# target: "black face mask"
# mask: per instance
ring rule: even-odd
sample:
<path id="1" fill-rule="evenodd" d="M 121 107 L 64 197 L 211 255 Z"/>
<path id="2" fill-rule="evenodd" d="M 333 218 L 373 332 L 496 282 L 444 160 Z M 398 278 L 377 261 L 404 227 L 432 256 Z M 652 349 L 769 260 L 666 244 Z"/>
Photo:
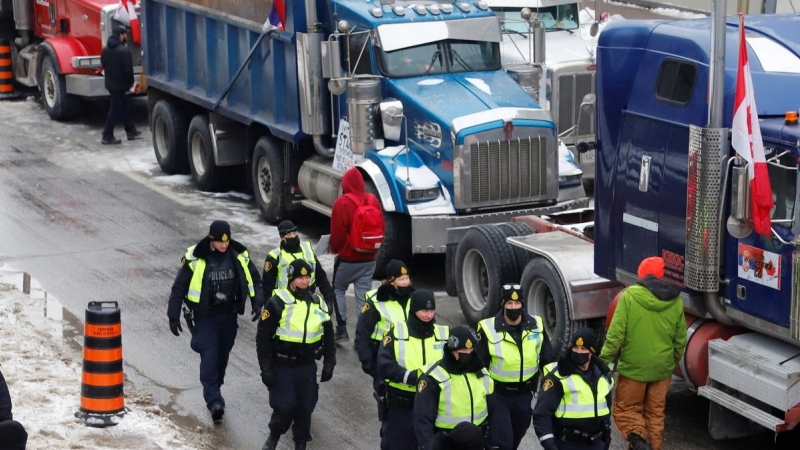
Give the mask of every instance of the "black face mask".
<path id="1" fill-rule="evenodd" d="M 295 287 L 293 291 L 292 291 L 295 297 L 298 298 L 306 298 L 307 295 L 310 290 L 310 286 L 309 288 L 303 288 Z"/>
<path id="2" fill-rule="evenodd" d="M 395 289 L 397 297 L 398 300 L 402 300 L 408 298 L 414 292 L 414 288 L 413 288 L 409 285 L 410 286 L 396 287 Z"/>
<path id="3" fill-rule="evenodd" d="M 579 353 L 572 351 L 570 355 L 570 360 L 578 366 L 581 366 L 587 363 L 590 359 L 590 354 L 588 353 Z"/>
<path id="4" fill-rule="evenodd" d="M 522 308 L 518 308 L 516 309 L 505 309 L 504 311 L 507 318 L 512 321 L 515 321 L 521 317 L 523 312 Z"/>
<path id="5" fill-rule="evenodd" d="M 471 353 L 461 353 L 460 352 L 458 361 L 462 366 L 463 367 L 468 367 L 472 364 L 473 360 L 473 354 Z"/>
<path id="6" fill-rule="evenodd" d="M 300 240 L 299 237 L 293 237 L 291 238 L 286 238 L 282 244 L 284 248 L 289 249 L 298 249 L 300 244 Z"/>

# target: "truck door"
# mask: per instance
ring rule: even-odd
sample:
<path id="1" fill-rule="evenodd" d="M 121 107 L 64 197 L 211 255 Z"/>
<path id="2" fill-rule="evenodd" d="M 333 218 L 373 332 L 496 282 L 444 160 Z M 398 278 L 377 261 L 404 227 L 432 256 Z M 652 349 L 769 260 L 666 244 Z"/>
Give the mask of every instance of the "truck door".
<path id="1" fill-rule="evenodd" d="M 50 37 L 54 36 L 58 33 L 57 22 L 57 0 L 30 0 L 34 2 L 35 34 L 42 37 Z"/>

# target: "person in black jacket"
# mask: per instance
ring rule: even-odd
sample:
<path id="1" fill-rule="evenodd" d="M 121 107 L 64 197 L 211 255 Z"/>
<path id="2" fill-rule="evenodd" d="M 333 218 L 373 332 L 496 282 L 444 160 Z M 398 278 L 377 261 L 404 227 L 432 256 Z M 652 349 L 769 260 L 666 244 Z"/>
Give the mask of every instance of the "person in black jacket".
<path id="1" fill-rule="evenodd" d="M 200 354 L 200 380 L 203 386 L 203 396 L 214 421 L 220 421 L 224 413 L 225 403 L 220 390 L 223 384 L 230 352 L 233 347 L 238 329 L 237 316 L 245 312 L 245 303 L 249 299 L 253 311 L 260 311 L 264 303 L 258 270 L 250 258 L 248 250 L 240 243 L 231 238 L 230 225 L 224 221 L 214 221 L 211 225 L 208 235 L 197 244 L 188 248 L 172 287 L 167 313 L 171 332 L 177 337 L 183 331 L 180 322 L 181 307 L 185 304 L 188 308 L 187 322 L 193 320 L 193 324 L 187 323 L 192 334 L 191 349 Z"/>
<path id="2" fill-rule="evenodd" d="M 134 84 L 134 80 L 132 54 L 126 45 L 127 41 L 125 26 L 117 26 L 109 37 L 101 55 L 101 63 L 104 71 L 105 83 L 105 88 L 109 91 L 110 97 L 109 111 L 105 127 L 102 134 L 102 145 L 120 144 L 121 140 L 114 138 L 114 127 L 119 118 L 123 119 L 128 141 L 135 139 L 142 134 L 136 128 L 132 121 L 129 113 L 126 94 Z"/>
<path id="3" fill-rule="evenodd" d="M 12 404 L 8 388 L 2 372 L 0 372 L 0 449 L 7 450 L 25 450 L 27 442 L 28 435 L 23 426 L 18 422 L 13 419 L 12 408 Z"/>

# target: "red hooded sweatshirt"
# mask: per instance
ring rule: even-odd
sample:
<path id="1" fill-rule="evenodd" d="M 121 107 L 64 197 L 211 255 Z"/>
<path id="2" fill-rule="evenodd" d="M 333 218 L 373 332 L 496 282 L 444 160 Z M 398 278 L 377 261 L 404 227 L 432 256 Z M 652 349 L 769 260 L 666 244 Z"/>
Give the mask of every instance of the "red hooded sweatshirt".
<path id="1" fill-rule="evenodd" d="M 354 251 L 348 243 L 348 237 L 353 216 L 357 208 L 356 204 L 348 197 L 341 195 L 335 202 L 332 208 L 331 225 L 330 251 L 338 256 L 341 261 L 352 262 L 374 261 L 377 254 L 362 253 Z M 377 198 L 373 195 L 365 192 L 365 183 L 360 171 L 355 168 L 351 168 L 344 175 L 342 179 L 342 186 L 343 194 L 355 194 L 362 203 L 365 199 L 380 211 L 381 205 Z"/>

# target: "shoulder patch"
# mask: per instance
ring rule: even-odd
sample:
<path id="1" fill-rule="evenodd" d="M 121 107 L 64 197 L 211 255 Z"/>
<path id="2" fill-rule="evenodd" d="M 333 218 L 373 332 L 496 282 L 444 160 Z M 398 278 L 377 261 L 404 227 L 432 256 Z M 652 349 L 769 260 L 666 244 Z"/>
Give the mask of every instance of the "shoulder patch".
<path id="1" fill-rule="evenodd" d="M 387 334 L 387 335 L 384 336 L 383 341 L 383 346 L 386 347 L 390 344 L 392 340 L 391 336 Z"/>
<path id="2" fill-rule="evenodd" d="M 363 307 L 362 308 L 361 312 L 362 314 L 366 312 L 370 309 L 369 302 L 365 302 Z"/>
<path id="3" fill-rule="evenodd" d="M 261 316 L 261 320 L 263 321 L 267 320 L 270 316 L 270 313 L 266 307 L 262 310 Z"/>
<path id="4" fill-rule="evenodd" d="M 420 393 L 426 388 L 427 384 L 425 380 L 420 380 L 418 383 L 417 389 L 417 393 Z"/>
<path id="5" fill-rule="evenodd" d="M 546 391 L 553 387 L 554 383 L 553 383 L 552 379 L 546 379 L 543 384 L 543 391 Z"/>
<path id="6" fill-rule="evenodd" d="M 264 272 L 269 272 L 273 266 L 271 262 L 267 261 L 265 261 L 264 268 Z"/>
<path id="7" fill-rule="evenodd" d="M 476 332 L 476 337 L 478 341 L 482 340 L 482 333 L 478 332 L 477 334 Z"/>

